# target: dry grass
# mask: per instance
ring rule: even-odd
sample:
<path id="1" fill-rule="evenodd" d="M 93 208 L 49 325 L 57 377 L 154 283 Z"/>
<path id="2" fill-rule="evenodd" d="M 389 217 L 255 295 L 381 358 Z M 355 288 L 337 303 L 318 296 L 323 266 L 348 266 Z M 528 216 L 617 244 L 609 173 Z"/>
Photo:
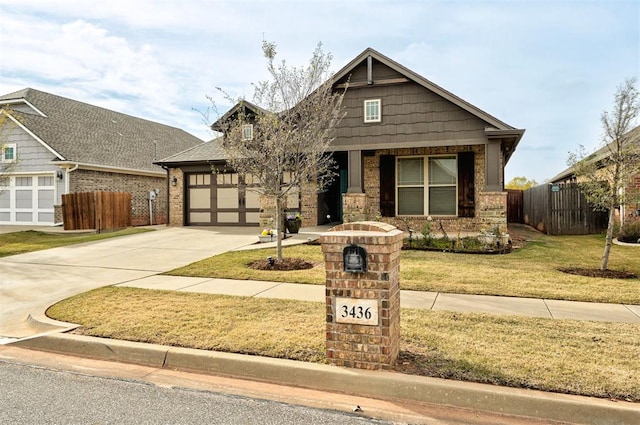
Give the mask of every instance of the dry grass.
<path id="1" fill-rule="evenodd" d="M 265 270 L 252 269 L 248 266 L 256 261 L 264 260 L 270 256 L 275 257 L 275 249 L 265 249 L 247 250 L 227 252 L 165 273 L 170 275 L 181 276 L 227 278 L 246 280 L 257 280 L 325 285 L 325 276 L 324 261 L 320 246 L 303 244 L 283 248 L 283 257 L 304 259 L 315 264 L 315 268 L 293 271 Z"/>
<path id="2" fill-rule="evenodd" d="M 401 355 L 397 370 L 408 373 L 600 397 L 640 401 L 640 325 L 528 318 L 402 309 Z M 325 328 L 323 303 L 230 297 L 226 296 L 108 287 L 82 294 L 59 303 L 49 309 L 47 314 L 56 319 L 82 324 L 81 333 L 88 335 L 202 349 L 214 350 L 324 363 Z"/>
<path id="3" fill-rule="evenodd" d="M 566 320 L 560 320 L 446 312 L 428 312 L 408 309 L 402 311 L 402 355 L 399 368 L 405 372 L 451 379 L 475 381 L 500 385 L 635 401 L 640 401 L 640 358 L 640 325 Z"/>
<path id="4" fill-rule="evenodd" d="M 83 325 L 82 333 L 87 335 L 183 347 L 285 358 L 316 362 L 324 360 L 324 330 L 317 327 L 317 317 L 323 317 L 324 308 L 320 303 L 235 297 L 130 288 L 105 287 L 76 296 L 48 308 L 47 316 Z"/>
<path id="5" fill-rule="evenodd" d="M 0 234 L 0 257 L 2 257 L 52 248 L 94 241 L 110 238 L 152 231 L 151 229 L 137 228 L 130 228 L 119 231 L 107 232 L 96 234 L 63 234 L 49 233 L 37 231 L 25 231 Z"/>
<path id="6" fill-rule="evenodd" d="M 605 240 L 601 235 L 571 236 L 549 236 L 531 231 L 524 235 L 535 240 L 509 254 L 501 255 L 481 255 L 418 251 L 401 251 L 401 289 L 453 293 L 511 296 L 597 302 L 640 304 L 640 279 L 612 279 L 578 276 L 560 272 L 558 268 L 567 267 L 598 268 Z M 320 246 L 302 245 L 284 248 L 284 256 L 302 258 L 320 265 L 312 269 L 286 272 L 252 270 L 247 267 L 251 262 L 274 255 L 273 249 L 230 252 L 194 263 L 167 273 L 172 275 L 260 280 L 324 285 L 325 274 Z M 610 268 L 640 274 L 640 247 L 615 246 L 611 251 Z"/>

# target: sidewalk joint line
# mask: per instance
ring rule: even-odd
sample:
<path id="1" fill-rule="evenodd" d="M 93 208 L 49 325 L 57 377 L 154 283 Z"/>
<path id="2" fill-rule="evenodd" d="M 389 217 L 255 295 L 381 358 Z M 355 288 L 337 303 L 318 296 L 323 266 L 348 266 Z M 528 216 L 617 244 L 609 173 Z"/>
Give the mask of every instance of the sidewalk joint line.
<path id="1" fill-rule="evenodd" d="M 433 310 L 437 300 L 440 294 L 440 292 L 436 292 L 436 296 L 435 296 L 433 301 L 429 309 L 429 310 Z"/>
<path id="2" fill-rule="evenodd" d="M 272 282 L 276 284 L 275 285 L 265 289 L 250 296 L 252 297 L 256 297 L 279 286 L 283 285 L 284 282 Z"/>
<path id="3" fill-rule="evenodd" d="M 549 314 L 552 319 L 556 319 L 555 318 L 548 305 L 546 299 L 542 298 L 542 300 L 546 308 L 549 313 Z"/>
<path id="4" fill-rule="evenodd" d="M 629 307 L 630 306 L 626 304 L 622 304 L 626 309 L 630 311 L 633 315 L 639 318 L 640 318 L 640 315 L 638 314 L 633 310 Z"/>
<path id="5" fill-rule="evenodd" d="M 175 291 L 182 291 L 188 288 L 189 288 L 200 285 L 204 283 L 213 281 L 218 280 L 215 278 L 199 278 L 204 280 L 184 286 L 185 287 L 176 288 Z M 183 277 L 181 276 L 163 275 L 174 278 L 172 277 Z"/>

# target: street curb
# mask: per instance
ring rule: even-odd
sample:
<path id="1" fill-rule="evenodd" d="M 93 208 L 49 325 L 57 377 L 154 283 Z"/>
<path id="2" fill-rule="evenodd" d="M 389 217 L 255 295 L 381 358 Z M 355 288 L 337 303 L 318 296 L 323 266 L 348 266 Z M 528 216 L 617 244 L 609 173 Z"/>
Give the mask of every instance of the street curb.
<path id="1" fill-rule="evenodd" d="M 307 388 L 389 400 L 398 400 L 443 405 L 503 414 L 574 423 L 604 425 L 640 423 L 640 405 L 626 402 L 615 402 L 601 399 L 440 379 L 382 371 L 370 371 L 288 360 L 174 347 L 76 335 L 56 333 L 17 341 L 9 345 L 25 348 L 168 369 L 197 372 Z"/>

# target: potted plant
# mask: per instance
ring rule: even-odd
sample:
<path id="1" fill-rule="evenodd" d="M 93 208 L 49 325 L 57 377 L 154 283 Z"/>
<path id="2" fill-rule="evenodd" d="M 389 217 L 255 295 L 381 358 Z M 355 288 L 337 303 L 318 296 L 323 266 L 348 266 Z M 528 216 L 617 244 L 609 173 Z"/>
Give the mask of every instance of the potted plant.
<path id="1" fill-rule="evenodd" d="M 264 228 L 259 235 L 259 242 L 263 243 L 267 242 L 271 242 L 275 240 L 275 236 L 274 231 L 270 228 Z"/>
<path id="2" fill-rule="evenodd" d="M 285 227 L 288 233 L 298 233 L 301 226 L 302 218 L 300 214 L 296 212 L 296 213 L 287 214 L 285 221 Z"/>

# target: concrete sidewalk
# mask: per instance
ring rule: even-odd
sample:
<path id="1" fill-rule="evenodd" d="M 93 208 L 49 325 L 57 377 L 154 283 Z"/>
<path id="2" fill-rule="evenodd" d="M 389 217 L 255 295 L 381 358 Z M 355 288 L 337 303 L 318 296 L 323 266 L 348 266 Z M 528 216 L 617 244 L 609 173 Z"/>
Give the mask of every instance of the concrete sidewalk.
<path id="1" fill-rule="evenodd" d="M 418 309 L 497 314 L 560 319 L 588 320 L 610 322 L 623 322 L 640 324 L 640 305 L 631 305 L 551 300 L 527 298 L 455 294 L 401 290 L 401 307 Z M 185 277 L 155 275 L 122 283 L 116 286 L 215 294 L 264 298 L 287 299 L 306 301 L 325 302 L 325 287 L 321 285 L 298 284 L 277 282 Z"/>

